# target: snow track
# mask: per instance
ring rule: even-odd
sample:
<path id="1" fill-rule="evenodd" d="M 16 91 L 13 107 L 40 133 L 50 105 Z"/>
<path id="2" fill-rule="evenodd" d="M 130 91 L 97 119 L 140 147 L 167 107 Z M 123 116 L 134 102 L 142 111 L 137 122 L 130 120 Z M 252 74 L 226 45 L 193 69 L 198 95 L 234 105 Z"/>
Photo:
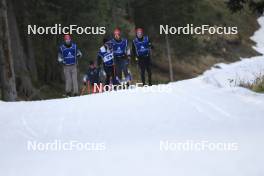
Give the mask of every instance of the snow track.
<path id="1" fill-rule="evenodd" d="M 136 92 L 122 91 L 56 100 L 29 102 L 5 103 L 0 101 L 0 176 L 46 176 L 50 175 L 63 176 L 149 176 L 173 176 L 177 175 L 192 176 L 260 176 L 264 175 L 263 165 L 264 161 L 264 155 L 263 151 L 264 145 L 264 95 L 255 93 L 243 88 L 236 87 L 236 82 L 242 80 L 251 81 L 255 79 L 256 73 L 264 72 L 264 56 L 246 59 L 229 65 L 223 64 L 218 64 L 221 68 L 213 68 L 197 78 L 169 84 L 173 91 L 169 93 L 145 93 L 143 88 Z M 56 140 L 67 141 L 73 140 L 83 142 L 105 142 L 106 151 L 27 151 L 27 142 L 30 140 L 44 143 Z M 221 142 L 235 142 L 239 146 L 237 151 L 160 151 L 160 142 L 165 140 L 185 142 L 189 140 L 198 141 L 206 140 L 214 143 Z M 264 17 L 258 20 L 262 27 L 252 38 L 257 42 L 256 50 L 264 53 Z"/>

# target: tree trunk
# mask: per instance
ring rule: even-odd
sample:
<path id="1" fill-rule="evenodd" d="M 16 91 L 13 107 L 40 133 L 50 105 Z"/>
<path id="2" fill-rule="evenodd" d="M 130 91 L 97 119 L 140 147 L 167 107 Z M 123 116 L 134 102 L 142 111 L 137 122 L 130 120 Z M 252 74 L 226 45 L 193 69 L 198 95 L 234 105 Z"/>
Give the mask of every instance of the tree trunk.
<path id="1" fill-rule="evenodd" d="M 1 79 L 2 95 L 2 99 L 5 101 L 15 101 L 17 97 L 16 86 L 14 70 L 13 63 L 12 53 L 11 49 L 10 34 L 8 23 L 7 7 L 6 0 L 0 0 L 0 51 L 0 75 Z"/>
<path id="2" fill-rule="evenodd" d="M 30 67 L 34 68 L 34 66 L 32 65 L 28 65 L 27 61 L 29 61 L 29 56 L 24 52 L 27 48 L 27 41 L 21 39 L 16 18 L 14 9 L 12 3 L 12 1 L 9 1 L 7 5 L 8 18 L 9 30 L 12 35 L 10 37 L 12 53 L 12 57 L 14 60 L 14 70 L 16 77 L 16 85 L 19 97 L 29 97 L 33 94 L 35 90 L 31 80 L 33 79 L 31 77 L 37 76 L 31 74 L 33 73 L 29 71 Z M 21 16 L 25 14 L 20 14 Z M 28 36 L 24 37 L 27 38 Z"/>
<path id="3" fill-rule="evenodd" d="M 171 55 L 171 50 L 169 38 L 169 34 L 165 34 L 165 39 L 166 49 L 168 62 L 169 68 L 169 77 L 171 82 L 174 81 L 173 74 L 172 58 L 171 57 L 172 53 Z M 166 5 L 164 2 L 161 7 L 162 7 L 163 19 L 164 22 L 168 22 L 168 14 L 167 10 Z"/>
<path id="4" fill-rule="evenodd" d="M 168 35 L 165 35 L 166 45 L 167 55 L 169 66 L 170 80 L 171 82 L 174 81 L 173 72 L 172 60 L 171 55 L 171 49 Z"/>

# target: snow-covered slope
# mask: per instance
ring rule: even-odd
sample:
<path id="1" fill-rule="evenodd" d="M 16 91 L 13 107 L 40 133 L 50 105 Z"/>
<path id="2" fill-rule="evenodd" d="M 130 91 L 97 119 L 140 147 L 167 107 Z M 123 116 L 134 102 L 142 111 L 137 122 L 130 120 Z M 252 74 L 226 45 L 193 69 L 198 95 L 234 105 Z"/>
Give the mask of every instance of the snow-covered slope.
<path id="1" fill-rule="evenodd" d="M 264 56 L 246 59 L 230 65 L 220 64 L 221 69 L 213 68 L 197 78 L 169 84 L 172 88 L 172 92 L 144 92 L 144 88 L 134 92 L 122 91 L 65 99 L 34 102 L 22 102 L 10 103 L 0 102 L 0 176 L 7 176 L 107 176 L 173 176 L 177 175 L 192 176 L 260 176 L 264 175 L 263 165 L 264 161 L 264 96 L 239 87 L 235 87 L 233 83 L 237 80 L 253 80 L 255 75 L 264 71 Z M 83 143 L 91 142 L 104 143 L 105 151 L 31 151 L 27 149 L 28 141 L 36 141 L 42 143 L 57 141 L 68 142 L 73 140 Z M 190 141 L 196 143 L 207 140 L 211 143 L 236 143 L 238 150 L 228 151 L 177 151 L 173 150 L 167 151 L 160 151 L 160 143 L 168 140 L 172 143 Z M 258 19 L 262 27 L 253 37 L 257 44 L 256 49 L 264 54 L 264 17 Z"/>

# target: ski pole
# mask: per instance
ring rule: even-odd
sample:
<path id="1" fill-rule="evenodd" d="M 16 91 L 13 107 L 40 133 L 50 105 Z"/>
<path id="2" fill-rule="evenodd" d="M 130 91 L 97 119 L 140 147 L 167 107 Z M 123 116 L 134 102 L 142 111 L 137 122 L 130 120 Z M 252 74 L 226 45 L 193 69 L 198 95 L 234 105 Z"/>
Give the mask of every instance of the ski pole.
<path id="1" fill-rule="evenodd" d="M 84 85 L 81 91 L 81 95 L 83 95 L 86 88 L 86 86 Z"/>
<path id="2" fill-rule="evenodd" d="M 87 85 L 87 89 L 89 89 L 87 91 L 89 95 L 90 93 L 90 81 L 88 81 Z"/>
<path id="3" fill-rule="evenodd" d="M 114 63 L 113 67 L 114 69 L 113 68 L 114 73 L 114 77 L 116 77 L 116 67 Z"/>

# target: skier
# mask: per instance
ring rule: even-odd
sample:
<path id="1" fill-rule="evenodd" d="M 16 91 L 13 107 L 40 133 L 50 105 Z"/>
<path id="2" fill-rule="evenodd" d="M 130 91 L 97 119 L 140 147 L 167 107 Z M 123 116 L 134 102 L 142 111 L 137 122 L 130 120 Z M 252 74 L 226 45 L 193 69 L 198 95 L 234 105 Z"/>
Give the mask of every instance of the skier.
<path id="1" fill-rule="evenodd" d="M 97 92 L 96 89 L 96 85 L 100 86 L 100 81 L 99 77 L 100 71 L 96 66 L 97 65 L 93 62 L 95 61 L 90 61 L 89 63 L 89 67 L 86 73 L 83 78 L 83 82 L 84 86 L 82 91 L 82 95 L 84 92 L 87 85 L 87 89 L 88 93 L 90 93 L 92 89 L 92 93 L 96 93 Z"/>
<path id="2" fill-rule="evenodd" d="M 144 86 L 145 84 L 145 71 L 147 71 L 148 75 L 148 81 L 150 86 L 152 85 L 152 81 L 151 62 L 151 49 L 153 49 L 152 43 L 151 42 L 148 37 L 149 36 L 144 36 L 143 29 L 141 28 L 137 28 L 136 31 L 136 37 L 133 41 L 132 48 L 132 52 L 133 56 L 138 63 L 140 69 L 141 79 Z"/>
<path id="3" fill-rule="evenodd" d="M 99 50 L 97 58 L 97 65 L 98 65 L 100 69 L 103 64 L 103 68 L 106 74 L 105 86 L 106 85 L 110 85 L 111 82 L 113 85 L 118 84 L 116 78 L 115 72 L 114 59 L 114 55 L 112 46 L 110 41 L 106 38 L 104 38 L 103 41 L 103 45 Z"/>
<path id="4" fill-rule="evenodd" d="M 111 44 L 113 48 L 114 60 L 116 68 L 116 75 L 118 80 L 121 81 L 122 79 L 122 74 L 124 73 L 125 78 L 127 82 L 131 81 L 131 76 L 128 70 L 128 67 L 131 56 L 130 50 L 128 44 L 128 40 L 123 38 L 121 38 L 121 33 L 120 29 L 116 28 L 113 33 L 114 36 L 112 40 L 111 39 Z"/>
<path id="5" fill-rule="evenodd" d="M 77 63 L 78 65 L 77 59 L 82 57 L 82 53 L 81 52 L 77 47 L 77 46 L 73 41 L 72 43 L 71 37 L 69 34 L 65 34 L 67 35 L 64 35 L 64 43 L 59 47 L 58 56 L 58 61 L 63 64 L 63 67 L 65 79 L 65 87 L 66 95 L 69 96 L 77 96 L 79 91 L 78 90 L 77 68 Z"/>

